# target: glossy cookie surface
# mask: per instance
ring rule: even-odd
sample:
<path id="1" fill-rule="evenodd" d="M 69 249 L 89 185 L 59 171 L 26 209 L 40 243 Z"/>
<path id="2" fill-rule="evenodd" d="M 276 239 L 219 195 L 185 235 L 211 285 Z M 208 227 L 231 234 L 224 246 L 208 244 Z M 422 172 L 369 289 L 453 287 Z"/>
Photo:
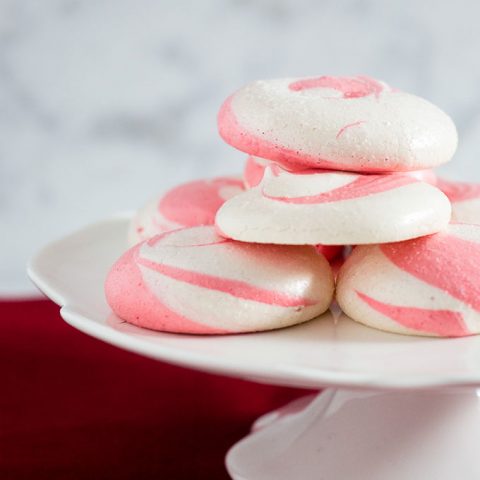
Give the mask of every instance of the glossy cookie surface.
<path id="1" fill-rule="evenodd" d="M 429 184 L 421 182 L 410 176 L 400 175 L 365 175 L 342 172 L 320 171 L 308 171 L 294 174 L 277 167 L 268 166 L 261 183 L 227 201 L 217 212 L 216 225 L 222 236 L 246 242 L 285 244 L 297 244 L 350 245 L 393 242 L 422 236 L 440 231 L 448 225 L 451 213 L 450 202 L 441 191 Z"/>
<path id="2" fill-rule="evenodd" d="M 409 241 L 382 245 L 356 247 L 341 268 L 337 281 L 336 299 L 343 311 L 353 319 L 363 324 L 389 332 L 417 335 L 442 336 L 464 336 L 480 333 L 480 225 L 451 224 L 445 232 Z"/>
<path id="3" fill-rule="evenodd" d="M 213 226 L 202 226 L 179 230 L 160 235 L 135 246 L 125 253 L 110 270 L 105 285 L 106 298 L 113 311 L 121 318 L 136 325 L 162 331 L 185 333 L 214 334 L 259 331 L 284 327 L 309 320 L 321 314 L 329 307 L 333 294 L 333 277 L 329 262 L 312 247 L 245 244 L 225 239 L 217 235 Z"/>

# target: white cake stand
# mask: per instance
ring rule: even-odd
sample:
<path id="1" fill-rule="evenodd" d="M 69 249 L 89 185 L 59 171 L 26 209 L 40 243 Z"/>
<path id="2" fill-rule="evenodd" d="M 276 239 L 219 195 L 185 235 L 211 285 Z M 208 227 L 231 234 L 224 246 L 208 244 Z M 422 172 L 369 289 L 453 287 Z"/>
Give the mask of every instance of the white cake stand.
<path id="1" fill-rule="evenodd" d="M 480 337 L 456 339 L 417 338 L 384 333 L 358 325 L 345 316 L 331 312 L 303 325 L 274 332 L 216 337 L 164 334 L 138 328 L 123 322 L 111 314 L 103 295 L 103 282 L 110 265 L 126 248 L 125 240 L 128 216 L 124 215 L 91 226 L 44 248 L 31 263 L 28 273 L 37 286 L 61 307 L 61 316 L 71 325 L 88 334 L 117 346 L 146 356 L 197 369 L 277 385 L 326 389 L 318 395 L 298 400 L 277 411 L 260 418 L 253 426 L 252 433 L 233 447 L 226 457 L 227 468 L 233 478 L 239 480 L 329 479 L 336 480 L 423 480 L 480 479 L 480 463 L 477 452 L 480 444 L 480 403 L 476 388 L 480 383 Z"/>

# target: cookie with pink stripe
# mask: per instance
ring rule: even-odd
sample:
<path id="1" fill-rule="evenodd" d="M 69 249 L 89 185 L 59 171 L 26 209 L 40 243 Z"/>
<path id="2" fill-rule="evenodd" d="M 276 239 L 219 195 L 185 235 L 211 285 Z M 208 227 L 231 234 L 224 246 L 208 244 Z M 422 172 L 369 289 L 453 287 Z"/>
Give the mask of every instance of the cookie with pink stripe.
<path id="1" fill-rule="evenodd" d="M 227 238 L 248 242 L 281 244 L 344 245 L 394 242 L 422 236 L 437 232 L 445 228 L 450 220 L 451 208 L 447 197 L 438 188 L 409 176 L 399 175 L 365 175 L 351 173 L 313 170 L 300 173 L 290 173 L 276 166 L 268 166 L 261 184 L 228 200 L 218 211 L 215 219 L 218 231 Z"/>
<path id="2" fill-rule="evenodd" d="M 261 158 L 250 155 L 247 159 L 244 169 L 243 174 L 244 181 L 246 188 L 251 188 L 258 185 L 262 180 L 265 169 L 268 165 L 274 165 L 277 163 Z M 428 169 L 424 170 L 405 172 L 401 174 L 411 176 L 421 181 L 435 185 L 437 182 L 437 177 L 433 170 Z M 302 171 L 302 169 L 295 169 L 293 173 Z M 283 167 L 287 171 L 290 169 Z"/>
<path id="3" fill-rule="evenodd" d="M 213 225 L 216 212 L 225 201 L 244 190 L 241 179 L 234 177 L 221 177 L 212 179 L 192 181 L 175 187 L 159 197 L 153 199 L 138 211 L 130 223 L 128 234 L 128 243 L 132 245 L 161 233 L 181 228 L 202 225 Z"/>
<path id="4" fill-rule="evenodd" d="M 105 283 L 106 298 L 114 313 L 122 319 L 139 326 L 162 331 L 183 333 L 214 334 L 261 331 L 285 327 L 309 320 L 323 313 L 329 306 L 333 296 L 334 285 L 332 272 L 328 262 L 311 247 L 246 244 L 219 237 L 213 226 L 200 226 L 168 232 L 145 241 L 133 247 L 122 256 L 111 269 Z"/>
<path id="5" fill-rule="evenodd" d="M 480 333 L 480 225 L 451 224 L 445 232 L 409 241 L 381 245 L 356 247 L 341 269 L 337 281 L 336 299 L 343 311 L 354 320 L 369 326 L 390 332 L 417 335 L 453 337 Z"/>
<path id="6" fill-rule="evenodd" d="M 244 172 L 244 181 L 246 188 L 251 188 L 258 185 L 261 181 L 263 177 L 266 166 L 275 166 L 275 163 L 258 157 L 249 156 L 245 165 Z M 343 249 L 343 246 L 335 245 L 316 245 L 317 251 L 325 256 L 328 261 L 333 260 L 340 255 Z"/>
<path id="7" fill-rule="evenodd" d="M 448 181 L 443 179 L 438 179 L 438 186 L 448 197 L 452 205 L 452 221 L 462 223 L 480 224 L 480 184 L 461 182 Z"/>
<path id="8" fill-rule="evenodd" d="M 419 97 L 391 88 L 385 83 L 365 76 L 347 77 L 322 76 L 314 78 L 292 79 L 279 79 L 253 82 L 240 89 L 224 102 L 218 116 L 219 133 L 227 143 L 246 153 L 275 161 L 287 165 L 364 172 L 391 172 L 427 169 L 448 162 L 455 152 L 457 145 L 457 134 L 455 126 L 449 116 L 433 104 Z"/>

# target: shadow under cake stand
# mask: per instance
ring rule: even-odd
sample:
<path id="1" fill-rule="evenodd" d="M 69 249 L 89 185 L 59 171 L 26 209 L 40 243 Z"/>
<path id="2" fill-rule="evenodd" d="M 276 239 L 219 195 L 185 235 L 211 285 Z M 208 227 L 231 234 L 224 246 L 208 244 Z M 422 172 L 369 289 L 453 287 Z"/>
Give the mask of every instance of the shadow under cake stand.
<path id="1" fill-rule="evenodd" d="M 452 339 L 410 337 L 385 333 L 359 325 L 342 314 L 327 313 L 317 319 L 295 327 L 271 332 L 225 336 L 198 336 L 167 334 L 139 328 L 122 321 L 112 314 L 104 299 L 103 283 L 109 268 L 127 247 L 125 240 L 129 215 L 125 214 L 97 223 L 49 245 L 36 255 L 29 267 L 29 276 L 43 292 L 61 307 L 61 314 L 65 321 L 85 333 L 119 347 L 153 358 L 196 369 L 275 385 L 324 389 L 321 393 L 302 398 L 257 420 L 249 435 L 231 448 L 226 458 L 227 469 L 235 480 L 270 480 L 303 479 L 347 480 L 480 479 L 480 462 L 477 451 L 480 444 L 480 394 L 476 387 L 480 385 L 480 336 Z"/>

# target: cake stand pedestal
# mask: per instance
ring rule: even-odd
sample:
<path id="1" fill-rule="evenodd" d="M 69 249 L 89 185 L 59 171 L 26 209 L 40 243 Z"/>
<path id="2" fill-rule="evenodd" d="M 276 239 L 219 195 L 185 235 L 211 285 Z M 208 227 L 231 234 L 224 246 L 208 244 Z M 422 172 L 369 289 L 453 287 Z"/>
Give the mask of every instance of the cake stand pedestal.
<path id="1" fill-rule="evenodd" d="M 232 447 L 226 458 L 227 469 L 235 480 L 285 480 L 289 479 L 360 480 L 478 480 L 480 476 L 480 459 L 477 451 L 480 444 L 480 404 L 476 387 L 480 385 L 480 336 L 455 339 L 439 339 L 394 335 L 367 328 L 338 313 L 330 312 L 313 321 L 283 330 L 255 334 L 220 336 L 196 336 L 159 333 L 129 325 L 113 315 L 104 299 L 103 283 L 110 266 L 125 251 L 128 214 L 95 224 L 47 246 L 33 259 L 29 267 L 29 275 L 44 293 L 61 306 L 61 316 L 75 328 L 111 344 L 153 358 L 201 370 L 277 385 L 320 389 L 327 387 L 322 393 L 298 400 L 257 420 L 250 435 Z"/>
<path id="2" fill-rule="evenodd" d="M 254 425 L 254 431 L 229 451 L 226 462 L 229 473 L 236 480 L 284 480 L 297 478 L 304 480 L 324 479 L 345 480 L 353 479 L 384 480 L 428 479 L 443 480 L 480 478 L 480 462 L 478 451 L 480 436 L 480 400 L 475 389 L 444 391 L 384 392 L 366 392 L 331 388 L 299 405 L 303 398 L 277 411 L 260 418 Z"/>

